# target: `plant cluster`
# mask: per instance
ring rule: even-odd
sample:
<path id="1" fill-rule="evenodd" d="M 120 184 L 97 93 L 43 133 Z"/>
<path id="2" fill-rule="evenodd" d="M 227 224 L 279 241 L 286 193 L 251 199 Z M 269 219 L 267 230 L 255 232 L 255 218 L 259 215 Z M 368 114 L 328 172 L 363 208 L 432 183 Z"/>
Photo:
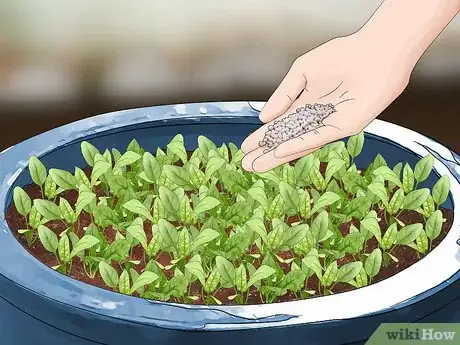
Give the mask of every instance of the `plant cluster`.
<path id="1" fill-rule="evenodd" d="M 429 251 L 433 240 L 440 235 L 444 220 L 440 207 L 448 197 L 450 187 L 448 176 L 441 177 L 431 190 L 417 186 L 430 176 L 434 162 L 432 155 L 424 157 L 413 167 L 402 162 L 390 168 L 380 154 L 366 170 L 359 170 L 354 161 L 363 148 L 365 136 L 361 133 L 344 141 L 332 143 L 292 164 L 286 164 L 266 173 L 248 173 L 241 168 L 242 152 L 233 144 L 218 146 L 204 136 L 198 137 L 198 149 L 187 153 L 182 135 L 176 135 L 163 151 L 160 147 L 154 155 L 145 151 L 134 139 L 123 154 L 116 149 L 101 151 L 88 142 L 81 142 L 82 154 L 91 169 L 89 175 L 77 166 L 73 172 L 56 169 L 47 169 L 38 158 L 32 157 L 29 162 L 30 174 L 33 181 L 41 189 L 42 197 L 34 200 L 20 187 L 14 188 L 14 206 L 26 220 L 26 228 L 19 230 L 31 246 L 38 239 L 46 250 L 56 256 L 59 264 L 53 268 L 68 275 L 76 261 L 81 263 L 89 277 L 101 276 L 108 288 L 121 293 L 156 300 L 186 303 L 246 303 L 251 295 L 258 294 L 264 303 L 272 303 L 288 293 L 300 299 L 333 293 L 334 285 L 341 283 L 357 288 L 371 284 L 383 266 L 399 259 L 391 253 L 397 246 L 409 246 L 421 255 Z M 405 210 L 414 210 L 423 216 L 423 222 L 405 225 L 398 216 Z M 46 225 L 52 220 L 65 223 L 67 229 L 57 234 Z M 70 204 L 61 193 L 74 189 L 79 193 L 76 203 Z M 91 223 L 79 231 L 82 214 L 90 215 Z M 230 288 L 232 293 L 222 301 L 215 292 Z M 375 239 L 378 244 L 375 249 L 367 251 L 366 243 Z M 162 264 L 158 258 L 163 255 L 169 258 L 167 265 Z M 143 256 L 135 258 L 132 253 L 140 249 Z M 313 279 L 318 282 L 313 289 L 307 282 Z M 116 232 L 113 239 L 107 235 L 110 230 Z"/>

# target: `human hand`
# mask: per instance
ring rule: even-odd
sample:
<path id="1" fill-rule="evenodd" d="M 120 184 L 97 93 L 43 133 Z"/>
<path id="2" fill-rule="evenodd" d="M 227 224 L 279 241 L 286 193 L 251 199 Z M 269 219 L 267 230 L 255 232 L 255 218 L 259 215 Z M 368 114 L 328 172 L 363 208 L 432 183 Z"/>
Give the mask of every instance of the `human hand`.
<path id="1" fill-rule="evenodd" d="M 406 87 L 415 63 L 394 52 L 381 51 L 376 43 L 356 33 L 356 34 L 331 40 L 300 57 L 294 63 L 284 79 L 263 108 L 259 116 L 264 125 L 248 137 L 243 143 L 241 148 L 245 155 L 242 163 L 245 170 L 249 171 L 264 172 L 290 161 L 306 155 L 331 142 L 359 133 L 390 104 L 399 96 Z M 270 126 L 291 114 L 295 113 L 297 108 L 316 103 L 333 105 L 336 111 L 324 118 L 320 127 L 283 142 L 273 150 L 258 146 Z"/>

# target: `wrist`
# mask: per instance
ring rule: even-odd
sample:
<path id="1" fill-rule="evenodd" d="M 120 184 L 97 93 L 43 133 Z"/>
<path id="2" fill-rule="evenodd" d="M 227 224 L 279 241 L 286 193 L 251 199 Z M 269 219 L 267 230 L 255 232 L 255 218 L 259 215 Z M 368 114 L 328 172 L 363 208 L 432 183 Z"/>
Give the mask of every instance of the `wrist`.
<path id="1" fill-rule="evenodd" d="M 460 10 L 460 0 L 385 0 L 369 20 L 356 34 L 360 39 L 376 57 L 384 58 L 390 60 L 394 59 L 408 68 L 413 69 L 418 61 L 426 50 L 436 38 L 456 15 Z"/>

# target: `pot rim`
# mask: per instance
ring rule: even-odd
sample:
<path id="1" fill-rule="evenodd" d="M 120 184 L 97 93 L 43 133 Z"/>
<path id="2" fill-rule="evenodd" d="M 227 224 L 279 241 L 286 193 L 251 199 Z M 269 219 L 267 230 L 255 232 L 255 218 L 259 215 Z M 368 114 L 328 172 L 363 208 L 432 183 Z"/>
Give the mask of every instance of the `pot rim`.
<path id="1" fill-rule="evenodd" d="M 432 139 L 409 129 L 380 120 L 375 120 L 364 129 L 366 133 L 385 138 L 421 156 L 431 153 L 435 158 L 434 168 L 438 174 L 449 176 L 451 184 L 451 196 L 454 212 L 453 226 L 442 242 L 422 260 L 391 277 L 366 287 L 335 295 L 303 300 L 271 304 L 240 306 L 199 306 L 150 301 L 105 290 L 76 280 L 54 271 L 29 254 L 12 234 L 5 220 L 5 205 L 10 188 L 27 164 L 28 158 L 32 155 L 41 156 L 46 153 L 80 139 L 129 125 L 177 119 L 186 119 L 251 117 L 258 121 L 258 114 L 264 102 L 243 102 L 209 102 L 156 106 L 111 112 L 65 125 L 28 139 L 0 153 L 0 161 L 6 162 L 0 166 L 0 179 L 3 183 L 0 192 L 0 275 L 35 294 L 85 311 L 123 320 L 173 329 L 193 330 L 235 330 L 304 324 L 362 317 L 386 312 L 404 307 L 426 298 L 444 288 L 459 278 L 460 256 L 457 241 L 460 236 L 460 215 L 455 206 L 460 204 L 460 156 Z M 2 264 L 14 252 L 15 261 L 6 265 Z M 21 270 L 28 272 L 22 275 Z"/>

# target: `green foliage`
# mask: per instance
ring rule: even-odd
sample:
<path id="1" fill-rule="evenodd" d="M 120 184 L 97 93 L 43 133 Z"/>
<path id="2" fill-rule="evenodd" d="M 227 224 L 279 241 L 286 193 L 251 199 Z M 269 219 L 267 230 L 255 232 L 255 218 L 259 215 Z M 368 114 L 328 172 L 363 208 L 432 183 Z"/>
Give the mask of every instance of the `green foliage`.
<path id="1" fill-rule="evenodd" d="M 191 153 L 186 151 L 183 135 L 177 134 L 163 149 L 158 148 L 155 154 L 145 151 L 134 139 L 123 153 L 115 149 L 102 152 L 88 142 L 81 143 L 82 154 L 91 170 L 90 174 L 78 167 L 72 173 L 53 168 L 48 171 L 38 158 L 31 157 L 29 167 L 32 180 L 42 191 L 41 197 L 34 200 L 20 187 L 15 188 L 13 194 L 14 206 L 27 225 L 18 232 L 25 236 L 30 246 L 38 238 L 42 246 L 57 258 L 59 265 L 52 267 L 68 275 L 76 258 L 82 262 L 87 275 L 93 279 L 98 273 L 108 288 L 123 294 L 164 301 L 194 302 L 200 299 L 209 304 L 232 302 L 245 304 L 256 288 L 265 304 L 291 292 L 299 298 L 332 294 L 337 283 L 359 287 L 366 286 L 378 277 L 382 266 L 388 264 L 388 259 L 397 260 L 391 253 L 396 246 L 406 246 L 423 255 L 431 248 L 432 241 L 440 236 L 444 220 L 440 207 L 447 199 L 450 185 L 448 176 L 441 177 L 431 191 L 417 186 L 428 178 L 434 165 L 433 156 L 423 157 L 413 168 L 408 164 L 399 163 L 391 168 L 382 156 L 378 155 L 366 170 L 359 170 L 354 162 L 364 148 L 364 134 L 360 133 L 344 142 L 331 143 L 291 165 L 287 164 L 266 173 L 249 173 L 241 168 L 242 152 L 232 142 L 219 147 L 205 136 L 199 136 L 197 149 Z M 425 221 L 415 224 L 403 224 L 399 217 L 402 211 L 419 212 Z M 222 302 L 216 293 L 219 289 L 232 289 L 235 293 Z M 62 193 L 71 189 L 79 194 L 72 204 Z M 56 231 L 56 224 L 65 224 L 65 231 Z M 82 219 L 90 220 L 89 225 L 81 226 Z M 370 250 L 367 245 L 371 242 L 378 244 Z"/>

